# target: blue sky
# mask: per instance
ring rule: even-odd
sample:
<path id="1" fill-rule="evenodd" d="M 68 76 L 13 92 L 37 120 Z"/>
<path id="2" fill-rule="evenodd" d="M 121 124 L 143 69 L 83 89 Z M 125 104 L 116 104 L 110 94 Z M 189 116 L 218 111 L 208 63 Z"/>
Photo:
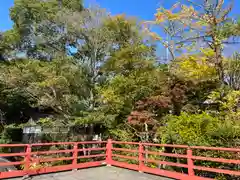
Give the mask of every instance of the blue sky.
<path id="1" fill-rule="evenodd" d="M 13 7 L 14 0 L 0 0 L 0 19 L 1 17 L 0 26 L 0 31 L 4 31 L 11 28 L 12 27 L 12 23 L 10 18 L 9 15 L 9 9 L 12 5 Z"/>
<path id="2" fill-rule="evenodd" d="M 125 13 L 126 15 L 139 17 L 139 19 L 150 20 L 154 18 L 154 14 L 156 10 L 160 5 L 165 7 L 166 8 L 170 7 L 173 3 L 177 1 L 178 0 L 84 0 L 85 5 L 87 6 L 90 4 L 98 4 L 102 7 L 105 8 L 113 14 Z M 9 9 L 12 5 L 13 7 L 14 0 L 0 0 L 0 14 L 1 20 L 0 27 L 0 31 L 4 31 L 11 28 L 12 24 L 11 20 L 9 17 Z M 235 5 L 232 14 L 236 15 L 240 7 L 240 0 L 235 0 Z M 226 2 L 232 0 L 225 0 Z"/>
<path id="3" fill-rule="evenodd" d="M 172 2 L 176 1 L 174 0 L 167 0 L 169 1 L 163 0 L 85 0 L 84 2 L 87 7 L 90 4 L 98 4 L 102 7 L 105 8 L 113 14 L 125 13 L 126 14 L 130 16 L 136 16 L 141 19 L 145 19 L 149 20 L 154 18 L 154 14 L 156 9 L 159 5 L 163 3 L 164 5 L 168 6 L 173 3 L 169 3 Z M 0 27 L 0 31 L 4 31 L 11 28 L 12 24 L 11 20 L 9 17 L 9 8 L 14 5 L 14 0 L 0 0 L 0 14 L 1 20 Z M 167 1 L 164 3 L 162 2 Z"/>
<path id="4" fill-rule="evenodd" d="M 101 7 L 105 8 L 109 11 L 114 15 L 116 14 L 120 14 L 124 13 L 129 16 L 135 16 L 140 19 L 143 20 L 153 20 L 156 9 L 160 6 L 164 6 L 165 8 L 169 8 L 173 3 L 177 1 L 178 0 L 85 0 L 84 2 L 86 7 L 90 4 L 99 4 Z M 0 31 L 4 31 L 9 29 L 12 27 L 12 23 L 10 18 L 9 15 L 9 9 L 12 5 L 13 7 L 14 0 L 0 0 L 0 15 L 1 19 L 0 24 Z M 235 4 L 232 13 L 233 17 L 240 13 L 238 13 L 240 6 L 240 0 L 235 0 Z M 225 0 L 225 2 L 232 1 L 230 0 Z"/>

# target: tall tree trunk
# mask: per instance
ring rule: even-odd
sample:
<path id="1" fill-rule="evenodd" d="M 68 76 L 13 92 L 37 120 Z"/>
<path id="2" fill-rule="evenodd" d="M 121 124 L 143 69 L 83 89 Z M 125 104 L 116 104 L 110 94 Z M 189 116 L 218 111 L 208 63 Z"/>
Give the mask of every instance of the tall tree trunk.
<path id="1" fill-rule="evenodd" d="M 97 54 L 95 49 L 94 48 L 94 52 L 93 52 L 90 64 L 91 74 L 92 78 L 91 76 L 92 89 L 90 91 L 90 103 L 89 110 L 90 112 L 94 111 L 95 105 L 95 100 L 96 96 L 94 91 L 96 80 L 97 73 L 96 70 L 96 66 Z M 91 138 L 91 142 L 93 139 L 94 129 L 94 125 L 92 121 L 89 125 L 89 135 Z M 91 151 L 88 151 L 88 155 L 92 154 L 91 153 Z M 93 148 L 93 145 L 88 145 L 92 147 L 90 148 Z"/>
<path id="2" fill-rule="evenodd" d="M 222 48 L 222 42 L 219 38 L 218 26 L 217 17 L 214 17 L 213 20 L 211 27 L 211 31 L 210 31 L 212 35 L 211 34 L 212 38 L 213 41 L 211 47 L 213 50 L 215 54 L 215 69 L 216 67 L 218 77 L 221 83 L 224 84 L 224 74 L 223 65 Z"/>
<path id="3" fill-rule="evenodd" d="M 224 84 L 225 83 L 224 78 L 224 73 L 223 64 L 222 49 L 220 44 L 216 44 L 218 45 L 215 45 L 215 64 L 218 76 L 219 79 L 222 84 Z"/>

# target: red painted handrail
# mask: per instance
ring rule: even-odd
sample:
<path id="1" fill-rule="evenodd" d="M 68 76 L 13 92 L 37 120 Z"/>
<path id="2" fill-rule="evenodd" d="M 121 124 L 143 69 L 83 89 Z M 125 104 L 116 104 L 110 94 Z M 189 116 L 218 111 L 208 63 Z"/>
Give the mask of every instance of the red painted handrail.
<path id="1" fill-rule="evenodd" d="M 159 144 L 148 143 L 130 142 L 125 142 L 113 141 L 109 139 L 108 141 L 69 142 L 46 143 L 30 144 L 0 144 L 1 148 L 25 147 L 25 152 L 15 153 L 1 153 L 0 157 L 8 157 L 15 156 L 22 157 L 22 160 L 17 162 L 1 162 L 0 166 L 22 165 L 24 168 L 20 170 L 8 172 L 0 172 L 0 179 L 14 177 L 29 175 L 35 175 L 39 174 L 84 168 L 101 166 L 105 164 L 139 171 L 177 179 L 187 179 L 192 180 L 209 179 L 209 178 L 197 176 L 195 170 L 224 174 L 229 175 L 240 176 L 240 172 L 232 169 L 221 169 L 196 165 L 196 161 L 204 161 L 229 164 L 240 165 L 240 148 L 221 148 L 213 147 L 191 146 L 181 145 Z M 194 155 L 195 150 L 229 152 L 236 154 L 236 159 L 230 159 L 211 157 L 206 157 Z M 176 172 L 158 168 L 148 167 L 149 163 L 153 163 L 159 165 L 166 165 L 172 167 L 186 168 L 184 172 Z M 63 165 L 32 168 L 33 163 L 39 164 L 47 162 L 55 162 L 57 161 L 65 161 L 69 164 Z M 61 145 L 67 145 L 71 149 L 42 151 L 34 151 L 34 148 L 37 148 L 53 146 L 58 146 Z M 158 152 L 151 149 L 152 147 L 157 148 L 168 148 L 181 149 L 181 153 Z M 185 161 L 178 161 L 174 162 L 149 158 L 152 155 L 159 157 L 168 157 L 178 159 L 185 159 Z M 79 159 L 91 159 L 91 162 L 79 162 Z M 57 154 L 59 157 L 46 157 L 53 154 Z M 95 145 L 93 144 L 101 145 L 101 147 L 91 147 L 90 145 Z M 78 146 L 90 146 L 86 148 L 81 148 Z M 94 154 L 90 154 L 89 152 L 95 152 Z M 40 155 L 42 157 L 35 157 Z M 78 153 L 84 153 L 82 155 Z"/>

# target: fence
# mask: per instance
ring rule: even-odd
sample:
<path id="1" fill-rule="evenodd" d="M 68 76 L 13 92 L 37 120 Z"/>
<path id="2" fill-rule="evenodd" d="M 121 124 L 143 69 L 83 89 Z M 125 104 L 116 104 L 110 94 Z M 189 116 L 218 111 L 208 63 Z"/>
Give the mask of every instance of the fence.
<path id="1" fill-rule="evenodd" d="M 240 163 L 240 149 L 234 148 L 225 148 L 207 147 L 179 145 L 159 144 L 146 143 L 128 142 L 122 142 L 109 140 L 97 142 L 96 141 L 86 142 L 72 142 L 50 143 L 28 144 L 0 144 L 0 148 L 5 148 L 22 147 L 25 152 L 15 153 L 11 153 L 7 152 L 0 154 L 0 157 L 20 157 L 18 161 L 10 162 L 1 162 L 0 166 L 18 166 L 19 170 L 15 170 L 10 172 L 0 172 L 0 178 L 7 178 L 32 175 L 78 169 L 92 167 L 102 166 L 106 164 L 114 166 L 167 177 L 177 179 L 187 179 L 191 180 L 210 179 L 209 177 L 203 177 L 204 175 L 195 172 L 208 172 L 212 173 L 230 175 L 233 177 L 240 177 L 240 171 L 239 167 Z M 232 154 L 233 159 L 198 156 L 197 153 L 199 151 L 228 152 Z M 230 169 L 218 168 L 206 166 L 199 166 L 200 162 L 211 162 L 236 165 L 237 170 Z M 166 151 L 167 147 L 171 149 L 170 153 Z"/>

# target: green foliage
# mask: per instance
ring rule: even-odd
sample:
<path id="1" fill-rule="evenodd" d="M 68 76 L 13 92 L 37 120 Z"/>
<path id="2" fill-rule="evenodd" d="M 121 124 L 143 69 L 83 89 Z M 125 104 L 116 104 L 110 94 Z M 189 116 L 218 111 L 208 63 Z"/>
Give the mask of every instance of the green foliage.
<path id="1" fill-rule="evenodd" d="M 141 141 L 177 144 L 212 146 L 235 147 L 240 147 L 240 111 L 239 103 L 240 97 L 239 84 L 239 54 L 236 53 L 229 58 L 223 56 L 224 43 L 231 42 L 229 38 L 239 36 L 239 22 L 235 22 L 228 18 L 231 8 L 225 8 L 224 1 L 218 1 L 214 4 L 207 0 L 200 4 L 201 8 L 197 8 L 197 0 L 191 6 L 177 3 L 169 10 L 162 8 L 157 10 L 155 21 L 150 23 L 161 27 L 171 40 L 161 37 L 147 28 L 148 22 L 143 25 L 136 19 L 120 15 L 112 16 L 104 9 L 97 7 L 84 8 L 81 0 L 50 0 L 46 1 L 34 0 L 15 0 L 14 5 L 10 10 L 10 16 L 14 23 L 13 28 L 0 34 L 0 125 L 1 129 L 0 143 L 9 143 L 16 141 L 16 133 L 32 119 L 36 125 L 40 125 L 48 133 L 43 133 L 41 140 L 45 142 L 52 141 L 79 141 L 86 140 L 82 133 L 85 126 L 89 128 L 89 135 L 93 135 L 95 126 L 102 126 L 101 132 L 103 139 L 110 138 L 123 141 Z M 162 64 L 156 56 L 157 50 L 156 44 L 153 40 L 160 41 L 169 51 L 172 61 Z M 231 157 L 232 153 L 205 153 L 198 151 L 197 156 L 208 155 L 212 157 Z M 223 167 L 216 163 L 204 162 L 200 165 L 218 167 Z M 159 150 L 177 154 L 177 150 L 163 148 Z M 64 149 L 69 148 L 64 146 L 48 147 L 53 149 Z M 39 166 L 32 164 L 33 168 L 51 165 L 46 163 Z M 176 171 L 186 171 L 179 167 Z M 177 160 L 171 157 L 170 162 Z M 58 164 L 70 163 L 62 161 Z M 156 167 L 152 162 L 149 166 Z"/>
<path id="2" fill-rule="evenodd" d="M 168 119 L 169 119 L 166 123 L 164 127 L 159 130 L 160 131 L 158 132 L 163 134 L 162 139 L 163 142 L 170 143 L 182 144 L 195 145 L 199 144 L 204 145 L 209 145 L 208 142 L 208 135 L 206 134 L 210 131 L 214 131 L 218 122 L 218 119 L 211 116 L 205 113 L 201 114 L 193 115 L 185 113 L 183 113 L 179 116 L 169 116 Z"/>
<path id="3" fill-rule="evenodd" d="M 38 124 L 42 126 L 48 126 L 52 127 L 54 124 L 53 120 L 50 118 L 41 118 L 38 120 Z"/>
<path id="4" fill-rule="evenodd" d="M 122 47 L 127 46 L 130 44 L 135 44 L 133 43 L 139 42 L 140 32 L 139 33 L 140 26 L 134 18 L 127 18 L 124 14 L 122 15 L 117 15 L 112 17 L 104 22 L 104 26 L 110 31 L 114 34 L 113 37 L 115 43 L 119 45 L 115 48 L 114 49 L 116 50 Z"/>
<path id="5" fill-rule="evenodd" d="M 204 112 L 200 114 L 191 114 L 183 113 L 179 116 L 168 116 L 164 127 L 160 128 L 158 132 L 162 139 L 162 142 L 167 143 L 182 144 L 186 144 L 194 146 L 195 145 L 210 146 L 214 146 L 235 147 L 239 142 L 240 124 L 233 120 L 220 120 L 219 118 L 211 116 L 210 114 Z"/>
<path id="6" fill-rule="evenodd" d="M 228 84 L 231 88 L 235 90 L 239 90 L 240 88 L 239 86 L 240 82 L 239 83 L 240 77 L 240 70 L 239 72 L 240 66 L 240 54 L 238 53 L 234 53 L 232 56 L 232 57 L 225 59 L 224 63 L 225 75 L 225 80 L 226 84 Z"/>
<path id="7" fill-rule="evenodd" d="M 121 125 L 119 126 L 117 127 L 119 128 L 110 129 L 109 133 L 111 137 L 115 137 L 114 139 L 122 141 L 127 141 L 131 140 L 133 141 L 137 140 L 136 136 L 130 128 L 126 127 L 126 125 Z"/>
<path id="8" fill-rule="evenodd" d="M 183 113 L 179 116 L 168 116 L 166 120 L 165 126 L 158 129 L 158 134 L 160 137 L 162 143 L 181 144 L 186 144 L 190 146 L 201 146 L 224 147 L 239 147 L 240 143 L 240 122 L 232 119 L 227 119 L 222 120 L 207 113 L 205 112 L 199 114 L 193 114 Z M 194 154 L 197 156 L 201 156 L 223 158 L 229 159 L 237 157 L 235 153 L 227 152 L 205 151 L 198 150 L 194 150 Z M 196 165 L 203 166 L 219 168 L 229 168 L 239 170 L 239 167 L 236 165 L 231 166 L 231 165 L 219 163 L 200 161 L 195 161 Z M 201 171 L 196 174 L 210 177 L 214 177 L 218 179 L 220 176 L 223 178 L 230 178 L 225 175 L 214 175 L 210 173 L 205 174 Z M 182 153 L 182 150 L 176 150 L 177 152 L 171 149 L 170 153 Z"/>
<path id="9" fill-rule="evenodd" d="M 1 80 L 5 85 L 6 89 L 2 92 L 7 94 L 7 101 L 14 97 L 19 96 L 23 98 L 27 98 L 31 106 L 35 107 L 52 108 L 56 112 L 66 114 L 73 113 L 80 101 L 88 96 L 87 83 L 88 80 L 82 67 L 75 65 L 71 59 L 60 59 L 50 62 L 43 62 L 35 60 L 28 60 L 12 62 L 4 67 L 1 71 L 2 75 Z M 13 93 L 17 93 L 12 97 Z M 85 87 L 86 89 L 82 88 Z"/>
<path id="10" fill-rule="evenodd" d="M 119 110 L 123 109 L 128 112 L 127 113 L 127 114 L 131 111 L 134 104 L 136 102 L 139 100 L 149 96 L 154 93 L 154 90 L 159 89 L 160 89 L 161 85 L 163 85 L 165 81 L 165 76 L 162 72 L 157 70 L 143 71 L 145 69 L 139 69 L 140 72 L 136 71 L 134 71 L 130 74 L 126 76 L 122 75 L 118 75 L 114 77 L 111 81 L 102 88 L 100 90 L 101 95 L 102 93 L 103 102 L 109 106 L 109 109 L 114 112 L 119 113 Z"/>
<path id="11" fill-rule="evenodd" d="M 176 60 L 178 52 L 182 53 L 187 52 L 194 53 L 199 52 L 199 47 L 209 48 L 213 51 L 213 55 L 212 62 L 217 74 L 218 79 L 219 79 L 223 85 L 225 82 L 225 75 L 223 67 L 224 61 L 223 55 L 224 45 L 230 43 L 235 43 L 235 37 L 239 37 L 239 23 L 237 22 L 235 17 L 230 17 L 231 12 L 232 8 L 232 3 L 228 2 L 220 1 L 210 1 L 212 0 L 200 1 L 194 0 L 188 3 L 175 3 L 170 9 L 166 9 L 162 7 L 158 8 L 155 17 L 155 21 L 150 23 L 155 24 L 163 28 L 164 32 L 171 38 L 170 44 L 161 39 L 160 41 L 170 52 L 172 60 Z M 158 40 L 160 39 L 156 38 Z"/>
<path id="12" fill-rule="evenodd" d="M 153 69 L 154 69 L 154 54 L 153 56 L 154 49 L 151 47 L 147 46 L 143 44 L 130 44 L 122 48 L 114 53 L 112 55 L 105 63 L 103 67 L 103 70 L 116 74 L 120 74 L 127 75 L 133 71 L 147 71 Z"/>
<path id="13" fill-rule="evenodd" d="M 61 1 L 55 0 L 46 1 L 32 0 L 14 0 L 14 6 L 10 10 L 10 16 L 14 24 L 12 31 L 14 32 L 14 36 L 19 38 L 14 39 L 15 48 L 11 50 L 14 54 L 14 58 L 17 58 L 16 53 L 24 52 L 27 57 L 32 58 L 37 58 L 43 60 L 48 60 L 56 56 L 55 54 L 65 54 L 67 43 L 67 35 L 64 31 L 64 24 L 57 21 L 58 14 L 63 14 L 63 12 L 67 10 L 81 12 L 83 9 L 82 1 L 76 0 L 72 0 L 68 1 L 64 0 L 60 2 Z M 3 33 L 7 36 L 11 35 L 5 39 L 11 38 L 12 34 Z"/>
<path id="14" fill-rule="evenodd" d="M 9 125 L 5 126 L 3 130 L 0 134 L 0 143 L 3 144 L 13 143 L 17 143 L 21 141 L 22 135 L 21 137 L 22 130 L 21 128 L 14 124 Z M 8 150 L 7 148 L 0 148 L 0 152 L 4 152 Z"/>
<path id="15" fill-rule="evenodd" d="M 2 33 L 0 37 L 0 57 L 1 61 L 0 66 L 0 103 L 1 143 L 10 143 L 13 139 L 11 133 L 15 130 L 8 125 L 15 123 L 19 129 L 25 125 L 29 119 L 33 119 L 47 131 L 41 139 L 45 141 L 82 140 L 81 132 L 74 133 L 70 132 L 73 127 L 81 128 L 87 126 L 93 134 L 93 127 L 99 125 L 103 127 L 102 133 L 104 138 L 110 137 L 116 140 L 129 141 L 156 141 L 163 143 L 214 146 L 239 147 L 240 131 L 239 118 L 239 55 L 235 54 L 230 58 L 223 57 L 224 43 L 228 42 L 229 38 L 238 36 L 239 23 L 235 23 L 228 18 L 231 8 L 224 9 L 223 1 L 219 1 L 217 6 L 208 6 L 209 0 L 202 4 L 203 10 L 192 6 L 176 4 L 169 10 L 162 8 L 158 9 L 155 22 L 150 22 L 161 26 L 171 40 L 167 42 L 155 33 L 151 32 L 136 19 L 120 15 L 112 16 L 105 10 L 98 7 L 84 8 L 80 0 L 51 0 L 47 1 L 31 0 L 15 0 L 10 12 L 10 16 L 14 23 L 13 28 Z M 159 40 L 169 51 L 173 61 L 162 64 L 158 61 L 156 44 L 150 40 Z M 65 135 L 54 134 L 55 131 L 61 131 Z"/>
<path id="16" fill-rule="evenodd" d="M 195 83 L 202 81 L 212 80 L 213 82 L 216 78 L 217 80 L 216 70 L 212 62 L 211 61 L 213 54 L 212 50 L 208 50 L 204 49 L 200 54 L 184 56 L 179 58 L 172 62 L 172 71 L 177 77 L 185 79 L 185 81 L 189 81 L 189 80 Z"/>

